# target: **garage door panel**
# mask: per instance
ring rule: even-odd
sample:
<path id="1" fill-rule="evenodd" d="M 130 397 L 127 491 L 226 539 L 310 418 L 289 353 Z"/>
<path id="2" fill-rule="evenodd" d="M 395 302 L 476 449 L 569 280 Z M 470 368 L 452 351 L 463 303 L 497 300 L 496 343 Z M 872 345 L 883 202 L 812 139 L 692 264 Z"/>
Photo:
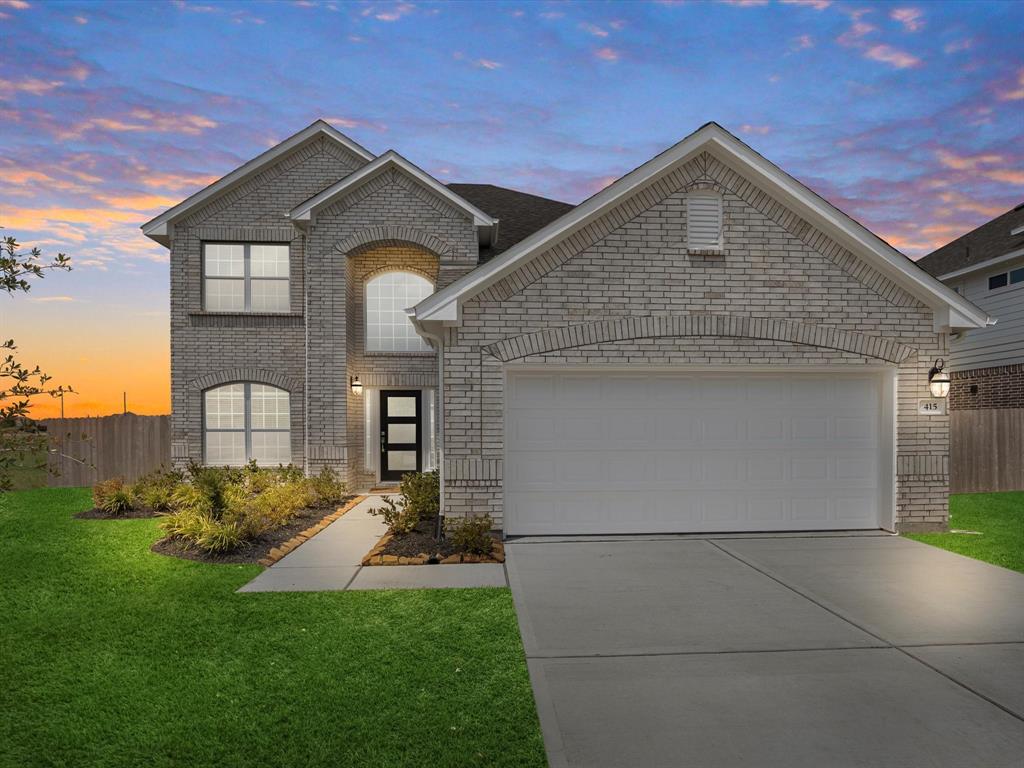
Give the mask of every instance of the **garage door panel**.
<path id="1" fill-rule="evenodd" d="M 505 523 L 510 534 L 662 532 L 878 528 L 880 489 L 883 478 L 880 442 L 881 387 L 879 377 L 862 374 L 734 375 L 689 373 L 624 373 L 597 372 L 510 373 L 506 407 Z"/>

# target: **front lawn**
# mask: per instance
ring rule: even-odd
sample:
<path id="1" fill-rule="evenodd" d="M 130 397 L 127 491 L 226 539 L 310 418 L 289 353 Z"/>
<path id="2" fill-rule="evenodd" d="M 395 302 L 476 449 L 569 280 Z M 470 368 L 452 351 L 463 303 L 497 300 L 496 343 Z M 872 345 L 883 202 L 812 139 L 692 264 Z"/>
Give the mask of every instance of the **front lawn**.
<path id="1" fill-rule="evenodd" d="M 995 493 L 959 494 L 950 497 L 950 528 L 981 533 L 939 533 L 905 534 L 909 538 L 1011 569 L 1024 572 L 1024 491 Z"/>
<path id="2" fill-rule="evenodd" d="M 75 520 L 73 514 L 92 506 L 87 489 L 45 489 L 0 494 L 0 761 L 0 766 L 118 766 L 373 766 L 545 766 L 544 753 L 510 592 L 498 589 L 376 592 L 234 594 L 235 590 L 262 570 L 254 565 L 214 565 L 163 557 L 148 550 L 160 534 L 155 520 Z"/>

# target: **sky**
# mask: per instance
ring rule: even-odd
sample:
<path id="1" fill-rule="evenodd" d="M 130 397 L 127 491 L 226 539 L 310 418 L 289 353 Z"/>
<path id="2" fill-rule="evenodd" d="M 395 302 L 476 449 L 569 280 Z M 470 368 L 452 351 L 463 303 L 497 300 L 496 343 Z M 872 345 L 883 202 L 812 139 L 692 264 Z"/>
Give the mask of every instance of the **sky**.
<path id="1" fill-rule="evenodd" d="M 27 294 L 0 302 L 0 336 L 17 340 L 20 356 L 78 391 L 64 400 L 69 417 L 121 412 L 123 392 L 135 413 L 169 412 L 168 251 L 142 236 L 139 225 L 320 117 L 377 154 L 393 148 L 443 181 L 492 183 L 577 203 L 710 120 L 720 124 L 914 259 L 1024 201 L 1024 29 L 1019 2 L 844 2 L 825 0 L 740 0 L 716 2 L 356 2 L 55 2 L 0 0 L 0 110 L 0 227 L 21 242 L 72 256 L 74 272 L 50 274 Z M 59 403 L 41 400 L 32 413 L 39 418 L 59 413 Z"/>

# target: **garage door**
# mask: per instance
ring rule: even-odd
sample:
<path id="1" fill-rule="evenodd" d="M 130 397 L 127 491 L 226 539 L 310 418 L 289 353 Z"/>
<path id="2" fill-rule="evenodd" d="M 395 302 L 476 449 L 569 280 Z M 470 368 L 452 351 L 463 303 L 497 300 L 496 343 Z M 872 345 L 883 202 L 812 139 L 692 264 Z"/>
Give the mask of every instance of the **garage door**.
<path id="1" fill-rule="evenodd" d="M 506 394 L 505 528 L 509 535 L 867 529 L 880 527 L 880 507 L 889 505 L 892 473 L 883 420 L 885 386 L 881 374 L 802 373 L 798 374 L 623 372 L 580 369 L 553 372 L 509 370 Z"/>

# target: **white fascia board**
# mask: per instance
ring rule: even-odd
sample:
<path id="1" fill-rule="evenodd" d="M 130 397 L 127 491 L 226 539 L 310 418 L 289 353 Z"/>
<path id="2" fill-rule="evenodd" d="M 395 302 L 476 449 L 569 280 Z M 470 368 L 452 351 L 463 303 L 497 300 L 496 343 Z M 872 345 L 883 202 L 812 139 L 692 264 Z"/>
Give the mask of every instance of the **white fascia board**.
<path id="1" fill-rule="evenodd" d="M 1015 236 L 1017 235 L 1024 234 L 1024 225 L 1015 228 L 1011 230 L 1011 236 Z"/>
<path id="2" fill-rule="evenodd" d="M 945 281 L 958 278 L 978 272 L 986 270 L 1014 260 L 1024 256 L 1024 247 L 1001 256 L 977 263 L 961 269 L 938 276 L 938 280 L 945 282 Z"/>
<path id="3" fill-rule="evenodd" d="M 990 320 L 986 313 L 918 267 L 906 257 L 760 155 L 720 126 L 710 123 L 622 178 L 549 225 L 490 262 L 421 302 L 416 308 L 417 316 L 426 319 L 453 300 L 462 301 L 478 293 L 609 210 L 621 200 L 653 183 L 667 172 L 700 151 L 707 150 L 746 178 L 751 178 L 785 205 L 821 228 L 934 309 L 953 306 L 966 324 L 958 327 L 984 327 Z"/>
<path id="4" fill-rule="evenodd" d="M 495 232 L 498 221 L 454 192 L 434 178 L 392 150 L 389 150 L 379 157 L 323 191 L 292 209 L 289 214 L 290 219 L 297 221 L 310 221 L 318 209 L 328 204 L 333 200 L 374 178 L 392 167 L 400 169 L 415 180 L 472 217 L 475 225 L 479 227 L 491 228 Z"/>
<path id="5" fill-rule="evenodd" d="M 236 186 L 252 175 L 291 151 L 322 134 L 337 142 L 357 156 L 368 162 L 373 160 L 374 156 L 367 150 L 324 121 L 319 120 L 283 141 L 146 223 L 141 228 L 145 235 L 165 245 L 169 245 L 168 224 L 191 210 Z"/>

